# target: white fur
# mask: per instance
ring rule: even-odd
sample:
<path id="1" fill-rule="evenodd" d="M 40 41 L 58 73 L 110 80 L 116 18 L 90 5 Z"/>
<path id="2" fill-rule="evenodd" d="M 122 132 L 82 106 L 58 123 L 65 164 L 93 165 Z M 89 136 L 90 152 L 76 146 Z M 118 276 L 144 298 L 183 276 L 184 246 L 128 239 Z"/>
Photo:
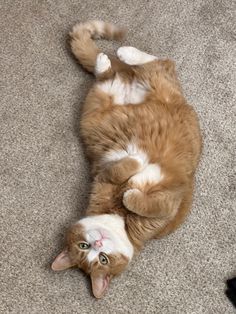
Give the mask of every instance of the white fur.
<path id="1" fill-rule="evenodd" d="M 136 145 L 134 141 L 132 142 L 130 142 L 127 146 L 127 150 L 128 156 L 135 159 L 140 163 L 142 167 L 145 167 L 148 163 L 148 161 L 149 159 L 147 154 Z"/>
<path id="2" fill-rule="evenodd" d="M 129 180 L 132 184 L 140 186 L 147 184 L 145 183 L 155 184 L 159 183 L 162 180 L 163 176 L 161 173 L 161 169 L 159 165 L 157 164 L 148 164 L 142 171 L 131 177 L 131 179 Z"/>
<path id="3" fill-rule="evenodd" d="M 100 252 L 103 252 L 107 254 L 116 253 L 120 253 L 128 257 L 130 261 L 133 256 L 134 251 L 133 246 L 130 241 L 126 233 L 124 220 L 121 216 L 113 214 L 106 214 L 100 215 L 90 216 L 82 219 L 78 222 L 84 227 L 85 233 L 86 241 L 91 244 L 91 247 L 87 257 L 89 262 L 91 262 L 95 259 L 97 259 Z M 96 249 L 92 247 L 93 244 L 96 240 L 100 240 L 103 235 L 105 238 L 102 242 L 103 246 Z"/>
<path id="4" fill-rule="evenodd" d="M 99 34 L 103 34 L 104 32 L 105 27 L 105 23 L 103 21 L 95 20 L 91 22 L 94 27 Z"/>
<path id="5" fill-rule="evenodd" d="M 137 49 L 133 47 L 120 47 L 117 51 L 117 55 L 121 61 L 125 62 L 126 64 L 133 65 L 140 65 L 153 61 L 157 59 L 157 57 L 148 54 Z"/>
<path id="6" fill-rule="evenodd" d="M 76 33 L 81 31 L 88 30 L 94 38 L 98 38 L 104 34 L 105 27 L 105 23 L 103 21 L 95 20 L 93 21 L 86 22 L 84 23 L 80 23 L 76 24 L 73 28 L 73 32 Z"/>
<path id="7" fill-rule="evenodd" d="M 128 157 L 128 152 L 125 150 L 113 150 L 109 151 L 104 155 L 102 159 L 102 163 L 106 163 L 119 161 L 120 160 L 126 157 Z"/>
<path id="8" fill-rule="evenodd" d="M 111 66 L 111 62 L 107 55 L 103 54 L 105 53 L 101 53 L 99 54 L 98 55 L 96 61 L 95 69 L 95 73 L 97 74 L 101 74 L 107 71 Z"/>
<path id="9" fill-rule="evenodd" d="M 142 103 L 144 101 L 146 94 L 148 90 L 147 86 L 144 85 L 146 84 L 142 84 L 136 80 L 134 80 L 131 84 L 127 83 L 126 83 L 118 76 L 117 76 L 112 80 L 107 80 L 103 82 L 98 83 L 98 87 L 104 92 L 114 97 L 114 103 L 117 105 L 138 104 Z"/>
<path id="10" fill-rule="evenodd" d="M 136 174 L 130 178 L 129 182 L 135 185 L 140 186 L 144 185 L 147 183 L 153 184 L 157 184 L 163 179 L 163 175 L 161 172 L 161 167 L 157 164 L 153 164 L 149 163 L 149 158 L 147 154 L 136 145 L 134 141 L 128 144 L 126 150 L 112 150 L 108 152 L 103 156 L 102 161 L 103 164 L 114 162 L 118 161 L 126 157 L 133 158 L 138 161 L 141 167 L 140 171 Z"/>
<path id="11" fill-rule="evenodd" d="M 143 151 L 133 142 L 132 142 L 128 144 L 126 149 L 124 150 L 112 150 L 106 153 L 103 158 L 102 161 L 104 163 L 115 162 L 120 160 L 126 157 L 134 158 L 135 159 L 139 162 L 142 167 L 145 167 L 148 163 L 148 158 L 147 154 Z"/>
<path id="12" fill-rule="evenodd" d="M 142 192 L 138 189 L 134 188 L 135 189 L 130 189 L 125 192 L 123 196 L 123 202 L 125 206 L 125 202 L 127 198 L 131 195 L 137 195 L 141 193 Z"/>

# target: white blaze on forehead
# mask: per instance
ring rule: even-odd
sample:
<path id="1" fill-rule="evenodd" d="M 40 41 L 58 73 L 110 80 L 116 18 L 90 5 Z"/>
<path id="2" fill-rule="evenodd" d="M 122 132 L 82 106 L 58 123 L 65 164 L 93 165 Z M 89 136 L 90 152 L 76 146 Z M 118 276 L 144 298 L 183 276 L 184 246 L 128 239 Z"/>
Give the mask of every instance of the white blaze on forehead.
<path id="1" fill-rule="evenodd" d="M 100 249 L 95 249 L 91 247 L 87 257 L 90 262 L 98 257 L 99 253 L 102 252 L 109 254 L 116 253 L 120 253 L 124 255 L 130 259 L 132 259 L 134 249 L 127 235 L 125 228 L 124 220 L 121 216 L 113 214 L 107 214 L 103 215 L 90 216 L 82 219 L 78 222 L 84 227 L 86 239 L 90 244 L 97 240 L 101 238 L 100 232 L 105 232 L 106 236 L 103 241 L 103 245 Z"/>

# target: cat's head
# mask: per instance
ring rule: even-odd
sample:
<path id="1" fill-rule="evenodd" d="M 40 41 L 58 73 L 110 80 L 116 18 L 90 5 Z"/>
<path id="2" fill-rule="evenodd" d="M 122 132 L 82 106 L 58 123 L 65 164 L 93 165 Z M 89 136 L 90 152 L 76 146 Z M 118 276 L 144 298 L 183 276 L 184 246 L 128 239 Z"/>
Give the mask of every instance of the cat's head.
<path id="1" fill-rule="evenodd" d="M 123 218 L 117 215 L 99 215 L 95 216 L 90 216 L 82 219 L 72 226 L 67 235 L 67 244 L 65 249 L 57 256 L 52 265 L 52 269 L 56 271 L 64 270 L 71 267 L 77 266 L 91 276 L 93 294 L 97 298 L 101 298 L 107 289 L 110 281 L 113 277 L 121 273 L 127 266 L 132 258 L 134 249 L 128 237 L 126 232 Z"/>

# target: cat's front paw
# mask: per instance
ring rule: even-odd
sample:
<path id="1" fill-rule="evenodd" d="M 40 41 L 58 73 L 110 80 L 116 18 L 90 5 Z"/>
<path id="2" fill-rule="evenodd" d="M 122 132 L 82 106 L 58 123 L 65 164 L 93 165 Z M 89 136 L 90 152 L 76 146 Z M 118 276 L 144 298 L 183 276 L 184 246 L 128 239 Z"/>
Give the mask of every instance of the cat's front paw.
<path id="1" fill-rule="evenodd" d="M 95 71 L 96 74 L 101 74 L 105 72 L 111 68 L 111 62 L 107 55 L 103 53 L 99 53 L 96 60 Z"/>
<path id="2" fill-rule="evenodd" d="M 135 213 L 139 214 L 139 210 L 137 204 L 138 201 L 141 196 L 142 198 L 142 192 L 138 189 L 134 188 L 126 191 L 123 196 L 123 203 L 126 208 L 131 211 Z"/>

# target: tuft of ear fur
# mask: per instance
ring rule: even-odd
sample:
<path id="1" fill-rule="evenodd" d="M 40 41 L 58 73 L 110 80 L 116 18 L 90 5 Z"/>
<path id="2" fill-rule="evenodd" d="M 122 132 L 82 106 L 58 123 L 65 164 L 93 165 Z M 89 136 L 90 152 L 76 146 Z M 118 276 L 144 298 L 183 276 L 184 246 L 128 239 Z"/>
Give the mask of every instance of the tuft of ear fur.
<path id="1" fill-rule="evenodd" d="M 51 266 L 52 270 L 57 271 L 59 271 L 67 269 L 74 266 L 74 265 L 71 260 L 68 254 L 68 251 L 65 249 L 57 256 Z"/>
<path id="2" fill-rule="evenodd" d="M 100 275 L 91 274 L 92 289 L 93 293 L 96 298 L 101 298 L 105 295 L 104 294 L 108 288 L 110 280 L 110 276 L 105 274 L 98 274 Z"/>

